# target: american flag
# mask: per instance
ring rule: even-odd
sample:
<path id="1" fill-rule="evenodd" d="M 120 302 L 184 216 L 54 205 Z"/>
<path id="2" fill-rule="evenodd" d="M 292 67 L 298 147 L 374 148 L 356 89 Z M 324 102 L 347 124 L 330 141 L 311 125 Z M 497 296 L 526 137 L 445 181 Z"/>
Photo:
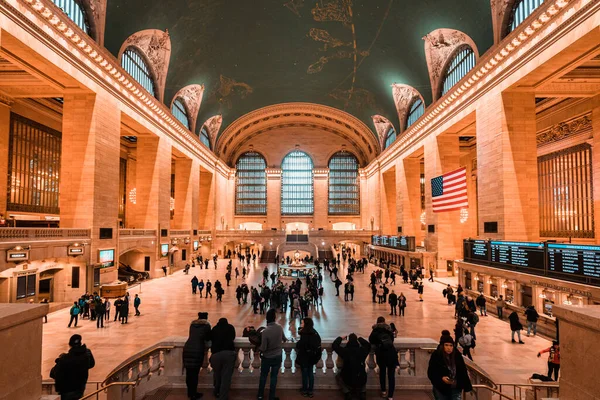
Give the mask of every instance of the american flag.
<path id="1" fill-rule="evenodd" d="M 438 177 L 431 179 L 432 195 L 432 200 L 433 212 L 445 212 L 459 210 L 468 206 L 466 172 L 466 168 L 461 168 Z"/>

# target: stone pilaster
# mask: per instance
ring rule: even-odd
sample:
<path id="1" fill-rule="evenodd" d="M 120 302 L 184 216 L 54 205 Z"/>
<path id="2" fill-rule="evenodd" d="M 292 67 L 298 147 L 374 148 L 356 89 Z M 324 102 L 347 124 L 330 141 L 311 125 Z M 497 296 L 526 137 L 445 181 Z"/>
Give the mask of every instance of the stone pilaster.
<path id="1" fill-rule="evenodd" d="M 331 228 L 328 224 L 328 186 L 329 168 L 315 168 L 313 171 L 314 181 L 314 206 L 313 227 L 316 229 L 320 228 L 331 229 Z"/>
<path id="2" fill-rule="evenodd" d="M 596 96 L 593 100 L 592 119 L 593 136 L 592 143 L 592 174 L 594 218 L 595 239 L 596 243 L 600 243 L 600 96 Z"/>
<path id="3" fill-rule="evenodd" d="M 478 102 L 476 127 L 477 135 L 479 235 L 488 238 L 531 241 L 539 240 L 539 219 L 536 128 L 535 99 L 533 93 L 506 93 L 502 94 L 489 94 Z M 484 227 L 485 222 L 497 222 L 499 233 L 485 232 Z"/>
<path id="4" fill-rule="evenodd" d="M 381 227 L 383 235 L 396 235 L 397 231 L 396 220 L 397 222 L 396 209 L 396 199 L 397 195 L 396 186 L 396 172 L 395 168 L 393 168 L 381 174 Z"/>
<path id="5" fill-rule="evenodd" d="M 200 170 L 200 185 L 198 207 L 198 229 L 203 230 L 211 230 L 215 228 L 214 221 L 214 203 L 215 199 L 214 190 L 215 183 L 214 182 L 214 174 L 206 170 Z"/>
<path id="6" fill-rule="evenodd" d="M 3 215 L 8 218 L 6 211 L 8 198 L 7 199 L 8 187 L 8 166 L 9 162 L 8 158 L 9 150 L 10 126 L 10 115 L 12 103 L 12 100 L 4 96 L 0 96 L 0 154 L 5 155 L 0 158 L 0 215 Z"/>
<path id="7" fill-rule="evenodd" d="M 281 169 L 270 168 L 266 170 L 267 176 L 267 225 L 264 229 L 270 229 L 274 228 L 281 229 L 281 173 Z"/>
<path id="8" fill-rule="evenodd" d="M 133 203 L 132 198 L 132 190 L 136 189 L 135 190 L 137 196 L 136 179 L 136 175 L 137 163 L 132 154 L 133 153 L 127 152 L 127 166 L 125 202 L 125 222 L 124 226 L 127 228 L 132 228 L 135 222 L 136 204 Z"/>
<path id="9" fill-rule="evenodd" d="M 421 211 L 421 201 L 420 182 L 421 166 L 420 159 L 416 158 L 406 158 L 402 159 L 398 159 L 396 163 L 397 221 L 397 225 L 402 227 L 402 235 L 412 236 L 416 236 L 416 242 L 419 243 L 423 240 L 422 236 L 420 219 Z"/>
<path id="10" fill-rule="evenodd" d="M 191 159 L 185 158 L 180 158 L 175 161 L 175 204 L 174 217 L 172 223 L 172 228 L 182 230 L 186 229 L 191 230 L 195 214 L 197 222 L 197 199 L 198 189 L 196 189 L 196 197 L 194 200 L 194 187 L 198 188 L 199 171 L 198 166 L 194 167 L 194 163 Z"/>

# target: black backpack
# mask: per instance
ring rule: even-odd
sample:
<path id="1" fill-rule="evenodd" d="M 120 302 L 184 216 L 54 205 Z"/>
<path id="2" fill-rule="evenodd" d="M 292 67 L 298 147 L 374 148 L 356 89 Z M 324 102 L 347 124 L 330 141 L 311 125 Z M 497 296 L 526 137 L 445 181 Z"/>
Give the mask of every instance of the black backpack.
<path id="1" fill-rule="evenodd" d="M 262 342 L 262 333 L 265 329 L 265 327 L 260 327 L 257 331 L 254 326 L 247 326 L 243 331 L 243 337 L 247 337 L 249 339 L 250 343 L 254 345 L 256 348 L 260 347 L 260 346 Z"/>

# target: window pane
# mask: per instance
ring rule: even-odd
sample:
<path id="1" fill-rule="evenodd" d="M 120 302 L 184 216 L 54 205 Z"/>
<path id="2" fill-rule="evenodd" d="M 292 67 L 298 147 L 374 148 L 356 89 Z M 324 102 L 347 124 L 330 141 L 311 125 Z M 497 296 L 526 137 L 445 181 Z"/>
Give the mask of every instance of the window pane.
<path id="1" fill-rule="evenodd" d="M 408 113 L 406 128 L 410 127 L 413 124 L 423 115 L 424 111 L 424 105 L 420 98 L 418 96 L 413 102 L 409 110 L 409 115 Z"/>
<path id="2" fill-rule="evenodd" d="M 441 96 L 445 94 L 467 74 L 475 65 L 475 55 L 473 51 L 470 47 L 464 47 L 462 50 L 458 51 L 450 63 L 445 73 Z"/>
<path id="3" fill-rule="evenodd" d="M 203 126 L 200 132 L 200 139 L 203 144 L 210 149 L 211 149 L 210 139 L 207 131 L 205 127 Z"/>
<path id="4" fill-rule="evenodd" d="M 527 17 L 545 1 L 543 0 L 521 0 L 516 2 L 512 12 L 511 19 L 508 29 L 509 33 L 516 29 Z"/>
<path id="5" fill-rule="evenodd" d="M 396 132 L 394 128 L 392 126 L 388 132 L 385 143 L 385 148 L 388 148 L 396 139 Z"/>
<path id="6" fill-rule="evenodd" d="M 359 186 L 358 161 L 353 155 L 347 152 L 339 152 L 332 157 L 329 163 L 329 214 L 344 215 L 360 215 L 360 190 Z"/>
<path id="7" fill-rule="evenodd" d="M 313 173 L 313 163 L 311 158 L 303 152 L 299 151 L 293 151 L 285 157 L 282 163 L 282 185 L 281 200 L 282 214 L 287 215 L 310 215 L 314 213 Z"/>
<path id="8" fill-rule="evenodd" d="M 25 298 L 26 297 L 27 287 L 27 277 L 25 276 L 18 276 L 17 279 L 17 299 Z"/>
<path id="9" fill-rule="evenodd" d="M 189 119 L 187 114 L 187 110 L 183 102 L 180 98 L 177 98 L 173 103 L 173 105 L 171 111 L 174 116 L 187 128 L 190 129 Z"/>
<path id="10" fill-rule="evenodd" d="M 78 26 L 86 33 L 89 34 L 89 28 L 87 23 L 85 14 L 83 10 L 78 1 L 74 0 L 53 0 L 54 4 L 61 8 L 66 15 Z"/>
<path id="11" fill-rule="evenodd" d="M 131 76 L 134 79 L 148 91 L 152 96 L 156 97 L 155 85 L 149 67 L 141 54 L 132 47 L 128 47 L 123 53 L 121 62 L 122 66 Z"/>
<path id="12" fill-rule="evenodd" d="M 260 154 L 255 152 L 247 152 L 240 157 L 236 164 L 236 215 L 266 215 L 267 197 L 266 174 L 266 162 Z"/>

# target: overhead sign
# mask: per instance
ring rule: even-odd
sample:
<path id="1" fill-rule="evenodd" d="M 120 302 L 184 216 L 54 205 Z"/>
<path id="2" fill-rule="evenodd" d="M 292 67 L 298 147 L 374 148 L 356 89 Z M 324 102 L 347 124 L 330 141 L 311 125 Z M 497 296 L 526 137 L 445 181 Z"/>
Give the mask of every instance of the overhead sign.
<path id="1" fill-rule="evenodd" d="M 8 250 L 6 254 L 7 254 L 6 258 L 6 262 L 15 262 L 28 261 L 29 259 L 29 250 Z"/>

